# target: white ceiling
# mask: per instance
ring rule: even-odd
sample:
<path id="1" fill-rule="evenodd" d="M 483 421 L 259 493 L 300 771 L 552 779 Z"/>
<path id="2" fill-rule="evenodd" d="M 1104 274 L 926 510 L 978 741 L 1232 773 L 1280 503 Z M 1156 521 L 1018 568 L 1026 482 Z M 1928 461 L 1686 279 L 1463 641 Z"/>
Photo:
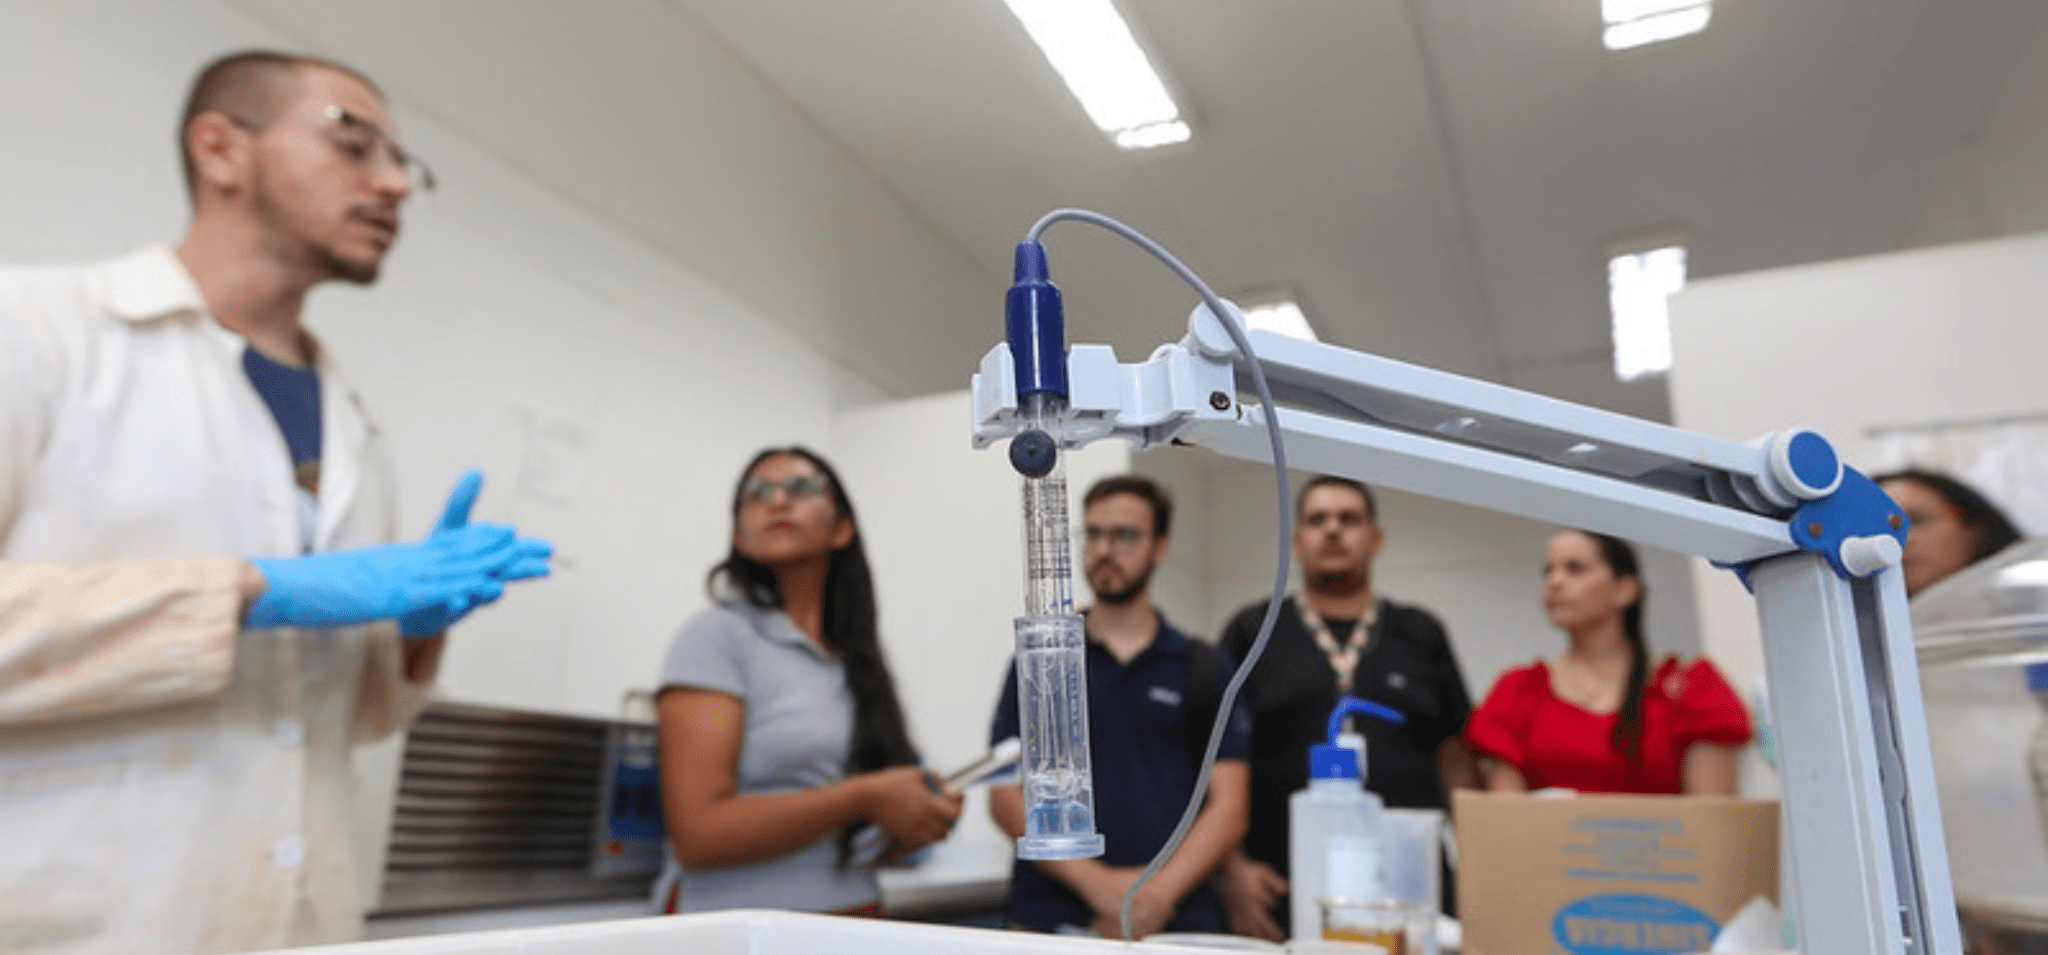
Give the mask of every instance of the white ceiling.
<path id="1" fill-rule="evenodd" d="M 1615 385 L 1608 376 L 1603 247 L 1614 241 L 1668 229 L 1685 235 L 1696 277 L 1875 252 L 1912 244 L 1935 164 L 1972 141 L 2022 39 L 2047 25 L 2036 0 L 1721 0 L 1704 35 L 1616 54 L 1600 48 L 1599 0 L 1119 0 L 1195 124 L 1192 143 L 1151 153 L 1120 153 L 1095 131 L 999 0 L 597 0 L 579 3 L 231 0 L 316 49 L 363 66 L 403 100 L 476 138 L 601 215 L 760 304 L 886 390 L 907 395 L 956 387 L 997 332 L 1012 246 L 1044 211 L 1069 204 L 1094 208 L 1147 230 L 1223 291 L 1293 285 L 1327 341 L 1657 417 L 1666 411 L 1661 384 Z M 1130 361 L 1178 334 L 1191 297 L 1137 251 L 1077 225 L 1060 225 L 1047 238 L 1075 340 L 1109 341 Z M 829 277 L 800 289 L 778 279 L 796 257 Z"/>

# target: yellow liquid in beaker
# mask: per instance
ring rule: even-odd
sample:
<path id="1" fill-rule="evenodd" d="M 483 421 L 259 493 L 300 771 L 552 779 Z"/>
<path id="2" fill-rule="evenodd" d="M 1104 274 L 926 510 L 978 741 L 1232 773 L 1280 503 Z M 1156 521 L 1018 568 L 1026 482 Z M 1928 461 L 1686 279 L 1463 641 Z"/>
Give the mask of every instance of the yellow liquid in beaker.
<path id="1" fill-rule="evenodd" d="M 1323 939 L 1334 941 L 1359 942 L 1379 947 L 1389 955 L 1405 955 L 1405 934 L 1397 930 L 1375 929 L 1359 927 L 1325 927 L 1322 934 Z"/>

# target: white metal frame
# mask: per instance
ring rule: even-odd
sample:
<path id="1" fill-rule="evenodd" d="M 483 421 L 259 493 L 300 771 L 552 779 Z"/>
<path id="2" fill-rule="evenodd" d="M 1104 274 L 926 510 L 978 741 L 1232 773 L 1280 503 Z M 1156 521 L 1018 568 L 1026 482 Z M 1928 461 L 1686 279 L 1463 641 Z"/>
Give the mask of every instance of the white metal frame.
<path id="1" fill-rule="evenodd" d="M 1826 498 L 1843 482 L 1838 461 L 1831 481 L 1816 481 L 1791 464 L 1792 430 L 1745 445 L 1340 348 L 1257 331 L 1248 333 L 1277 407 L 1244 403 L 1250 389 L 1229 336 L 1206 307 L 1197 307 L 1182 342 L 1160 346 L 1144 364 L 1119 364 L 1106 346 L 1075 345 L 1068 352 L 1069 406 L 1057 437 L 1068 448 L 1113 435 L 1142 448 L 1173 441 L 1270 464 L 1266 417 L 1278 421 L 1291 466 L 1352 477 L 1428 496 L 1590 529 L 1746 567 L 1762 623 L 1802 950 L 1815 955 L 1959 955 L 1961 949 L 1895 538 L 1879 534 L 1850 538 L 1831 556 L 1799 549 L 1784 517 L 1801 503 Z M 986 355 L 973 386 L 975 444 L 985 446 L 1017 432 L 1014 366 L 1007 344 Z"/>

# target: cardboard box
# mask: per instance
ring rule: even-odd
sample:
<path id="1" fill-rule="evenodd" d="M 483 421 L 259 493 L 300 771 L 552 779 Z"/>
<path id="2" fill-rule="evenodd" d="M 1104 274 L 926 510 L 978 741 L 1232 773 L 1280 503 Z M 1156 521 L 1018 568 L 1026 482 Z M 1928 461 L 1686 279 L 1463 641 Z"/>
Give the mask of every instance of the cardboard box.
<path id="1" fill-rule="evenodd" d="M 1706 951 L 1721 925 L 1757 894 L 1778 901 L 1778 808 L 1776 801 L 1715 797 L 1585 795 L 1561 798 L 1459 791 L 1454 802 L 1460 915 L 1464 955 L 1647 955 Z"/>

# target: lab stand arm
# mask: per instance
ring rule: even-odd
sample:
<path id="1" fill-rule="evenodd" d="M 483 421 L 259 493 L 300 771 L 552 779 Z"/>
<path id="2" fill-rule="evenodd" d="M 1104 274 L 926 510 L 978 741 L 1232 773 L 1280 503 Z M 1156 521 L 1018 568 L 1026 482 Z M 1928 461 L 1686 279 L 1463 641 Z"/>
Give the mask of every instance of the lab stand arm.
<path id="1" fill-rule="evenodd" d="M 1781 790 L 1796 881 L 1799 938 L 1806 952 L 1962 952 L 1901 575 L 1895 568 L 1866 579 L 1841 580 L 1814 554 L 1792 554 L 1764 561 L 1752 574 L 1769 676 L 1777 690 L 1771 693 L 1772 725 L 1779 738 Z M 1926 940 L 1926 944 L 1902 947 L 1900 939 Z"/>
<path id="2" fill-rule="evenodd" d="M 1726 441 L 1340 348 L 1257 331 L 1248 335 L 1273 397 L 1270 405 L 1245 400 L 1247 369 L 1214 314 L 1198 306 L 1183 341 L 1162 346 L 1144 363 L 1123 365 L 1103 346 L 1075 345 L 1065 353 L 1071 400 L 1053 435 L 1065 448 L 1115 436 L 1140 449 L 1168 443 L 1198 446 L 1232 457 L 1269 463 L 1268 417 L 1284 435 L 1290 467 L 1349 476 L 1422 495 L 1607 533 L 1707 558 L 1741 573 L 1758 599 L 1781 758 L 1802 950 L 1813 955 L 1961 953 L 1898 560 L 1905 522 L 1871 481 L 1842 465 L 1825 439 L 1809 431 L 1785 431 L 1750 444 Z M 973 385 L 975 444 L 982 447 L 1017 432 L 1013 357 L 999 344 L 985 359 Z"/>
<path id="3" fill-rule="evenodd" d="M 1119 366 L 1106 346 L 1072 345 L 1067 360 L 1070 405 L 1060 437 L 1070 447 L 1113 435 L 1141 449 L 1168 442 L 1200 446 L 1234 457 L 1270 463 L 1265 417 L 1273 415 L 1286 437 L 1290 467 L 1354 475 L 1368 469 L 1375 483 L 1416 493 L 1601 531 L 1732 564 L 1794 549 L 1785 519 L 1773 517 L 1835 490 L 1841 468 L 1826 448 L 1816 434 L 1794 431 L 1754 445 L 1731 442 L 1342 348 L 1260 331 L 1248 332 L 1274 397 L 1273 409 L 1242 400 L 1244 369 L 1207 306 L 1196 308 L 1183 341 L 1160 347 L 1145 363 Z M 1014 432 L 1016 415 L 1008 348 L 998 344 L 974 379 L 975 441 L 983 447 Z"/>

